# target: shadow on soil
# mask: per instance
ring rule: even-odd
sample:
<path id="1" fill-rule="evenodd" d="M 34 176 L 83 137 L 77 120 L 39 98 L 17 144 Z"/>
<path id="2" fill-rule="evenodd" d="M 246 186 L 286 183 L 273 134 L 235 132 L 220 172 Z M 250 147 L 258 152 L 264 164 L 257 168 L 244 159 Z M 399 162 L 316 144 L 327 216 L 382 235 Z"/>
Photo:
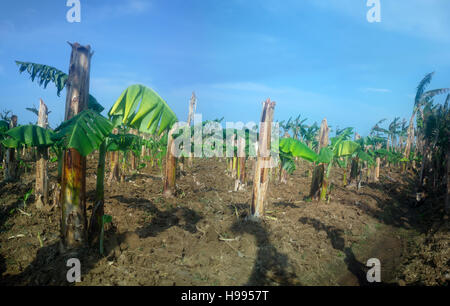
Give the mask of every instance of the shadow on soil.
<path id="1" fill-rule="evenodd" d="M 332 226 L 328 226 L 324 224 L 318 220 L 305 217 L 303 217 L 298 220 L 303 224 L 312 226 L 317 231 L 325 231 L 329 240 L 330 240 L 333 248 L 340 251 L 344 253 L 345 257 L 344 261 L 347 267 L 347 270 L 353 274 L 356 278 L 358 282 L 359 286 L 392 286 L 392 284 L 384 283 L 369 283 L 367 280 L 367 273 L 369 268 L 362 263 L 356 259 L 355 255 L 350 247 L 345 247 L 345 241 L 343 237 L 343 231 Z"/>
<path id="2" fill-rule="evenodd" d="M 5 275 L 0 278 L 0 285 L 71 285 L 67 280 L 67 273 L 71 267 L 67 267 L 67 260 L 70 258 L 79 258 L 81 265 L 81 276 L 86 275 L 89 271 L 95 267 L 96 263 L 104 257 L 100 256 L 97 245 L 93 248 L 85 248 L 73 251 L 62 255 L 59 250 L 59 241 L 39 249 L 34 259 L 20 274 L 14 275 Z M 201 218 L 195 211 L 185 208 L 173 208 L 166 211 L 162 211 L 149 201 L 144 199 L 128 198 L 119 196 L 114 197 L 122 203 L 131 207 L 149 212 L 153 217 L 151 222 L 143 227 L 135 231 L 140 238 L 153 237 L 173 226 L 178 226 L 191 233 L 197 233 L 196 224 Z M 127 239 L 128 232 L 118 234 L 113 224 L 105 233 L 105 257 L 113 256 L 114 250 Z M 4 257 L 0 257 L 0 276 L 6 269 L 6 265 Z"/>
<path id="3" fill-rule="evenodd" d="M 387 176 L 380 177 L 380 182 L 374 183 L 370 183 L 364 186 L 358 192 L 355 188 L 354 192 L 349 190 L 346 192 L 353 192 L 357 195 L 363 198 L 370 198 L 374 200 L 378 209 L 374 209 L 364 202 L 364 200 L 353 203 L 341 203 L 344 205 L 357 205 L 367 214 L 377 219 L 381 223 L 408 230 L 414 229 L 422 233 L 427 230 L 418 223 L 417 217 L 418 213 L 416 205 L 415 192 L 413 188 L 415 181 L 405 174 L 404 182 L 400 182 Z M 372 190 L 380 190 L 386 197 L 383 199 L 368 191 Z"/>
<path id="4" fill-rule="evenodd" d="M 291 270 L 288 257 L 284 254 L 278 252 L 274 246 L 270 243 L 267 231 L 260 222 L 242 221 L 237 221 L 232 225 L 231 230 L 235 233 L 243 234 L 244 233 L 248 233 L 255 236 L 258 250 L 257 254 L 251 275 L 245 285 L 248 286 L 278 285 L 301 285 L 297 280 L 295 273 L 288 270 Z"/>
<path id="5" fill-rule="evenodd" d="M 201 216 L 199 215 L 193 210 L 183 207 L 179 207 L 171 208 L 165 211 L 160 210 L 152 203 L 148 200 L 144 199 L 128 198 L 121 196 L 114 196 L 114 198 L 130 207 L 139 209 L 148 212 L 152 217 L 152 221 L 148 224 L 136 230 L 136 232 L 140 238 L 153 237 L 157 236 L 160 232 L 164 231 L 173 226 L 177 226 L 191 233 L 197 233 L 196 224 L 201 220 Z"/>

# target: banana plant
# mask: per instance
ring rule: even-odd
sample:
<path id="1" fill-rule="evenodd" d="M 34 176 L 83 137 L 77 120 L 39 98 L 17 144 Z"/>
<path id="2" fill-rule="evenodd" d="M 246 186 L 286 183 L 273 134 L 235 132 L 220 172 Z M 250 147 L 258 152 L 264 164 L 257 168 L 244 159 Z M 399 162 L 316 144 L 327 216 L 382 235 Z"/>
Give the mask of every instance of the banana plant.
<path id="1" fill-rule="evenodd" d="M 304 123 L 306 122 L 307 118 L 301 120 L 301 115 L 299 114 L 296 119 L 295 118 L 292 122 L 290 117 L 290 120 L 289 118 L 288 125 L 291 129 L 293 134 L 293 138 L 298 140 L 302 140 L 302 136 L 304 133 L 305 129 L 305 125 Z"/>
<path id="2" fill-rule="evenodd" d="M 448 158 L 448 141 L 450 133 L 449 114 L 449 109 L 450 95 L 448 95 L 443 105 L 436 104 L 432 101 L 428 102 L 423 108 L 423 114 L 421 124 L 418 124 L 418 129 L 419 135 L 422 135 L 423 148 L 422 153 L 422 161 L 419 176 L 419 181 L 418 188 L 431 187 L 435 193 L 439 189 L 438 186 L 442 185 L 442 178 L 445 178 L 446 163 L 445 163 Z M 429 177 L 429 181 L 433 183 L 428 186 L 425 182 L 425 177 Z"/>
<path id="3" fill-rule="evenodd" d="M 414 102 L 412 114 L 410 119 L 408 131 L 406 144 L 404 154 L 405 157 L 408 157 L 412 146 L 414 141 L 414 118 L 418 112 L 422 112 L 422 107 L 427 103 L 431 101 L 434 97 L 438 95 L 443 94 L 450 92 L 450 88 L 445 88 L 437 89 L 426 91 L 426 89 L 431 82 L 434 75 L 434 71 L 430 73 L 426 74 L 424 78 L 420 82 L 417 88 L 416 94 Z"/>
<path id="4" fill-rule="evenodd" d="M 40 127 L 36 125 L 30 125 L 20 126 L 10 130 L 6 134 L 10 137 L 2 142 L 6 146 L 16 146 L 21 144 L 25 144 L 32 147 L 53 147 L 55 151 L 60 152 L 72 148 L 78 151 L 82 156 L 86 156 L 90 154 L 95 150 L 99 150 L 99 164 L 97 174 L 96 199 L 89 227 L 89 239 L 93 239 L 93 230 L 99 227 L 95 223 L 100 222 L 96 219 L 103 214 L 103 209 L 102 205 L 104 197 L 104 158 L 106 150 L 105 140 L 110 133 L 113 127 L 111 122 L 93 110 L 88 109 L 81 112 L 69 120 L 65 121 L 58 127 L 54 131 Z"/>
<path id="5" fill-rule="evenodd" d="M 138 156 L 142 143 L 142 138 L 137 135 L 128 133 L 129 129 L 125 128 L 118 129 L 118 134 L 110 134 L 107 140 L 106 147 L 107 152 L 122 152 L 122 162 L 121 160 L 122 167 L 121 172 L 122 174 L 121 181 L 123 181 L 125 172 L 125 168 L 127 167 L 128 161 L 128 157 L 130 152 L 136 156 Z"/>
<path id="6" fill-rule="evenodd" d="M 150 161 L 150 167 L 154 167 L 155 163 L 160 170 L 162 176 L 163 174 L 163 160 L 166 154 L 167 146 L 167 141 L 168 137 L 167 133 L 165 133 L 160 137 L 153 135 L 148 139 L 142 139 L 142 143 L 147 150 L 149 155 L 146 155 L 143 157 L 145 161 Z"/>
<path id="7" fill-rule="evenodd" d="M 309 162 L 314 162 L 318 159 L 318 154 L 301 141 L 291 138 L 282 138 L 279 143 L 279 147 L 280 165 L 281 169 L 280 174 L 280 181 L 284 183 L 286 182 L 286 177 L 282 177 L 287 174 L 291 174 L 295 171 L 296 167 L 294 160 L 295 157 L 299 157 Z"/>
<path id="8" fill-rule="evenodd" d="M 1 142 L 7 137 L 6 132 L 8 131 L 9 127 L 9 123 L 5 120 L 0 120 L 0 164 L 4 163 L 3 162 L 3 157 L 4 153 L 3 146 Z"/>
<path id="9" fill-rule="evenodd" d="M 122 125 L 138 130 L 139 132 L 154 135 L 159 135 L 166 131 L 170 133 L 171 128 L 178 120 L 174 112 L 162 98 L 152 89 L 140 84 L 134 84 L 125 89 L 116 101 L 108 113 L 109 118 L 111 119 L 115 127 Z M 171 197 L 175 192 L 175 183 L 176 161 L 175 157 L 171 154 L 173 143 L 173 137 L 168 137 L 168 148 L 166 158 L 166 171 L 164 187 L 164 194 Z"/>
<path id="10" fill-rule="evenodd" d="M 16 147 L 22 144 L 32 147 L 50 147 L 54 145 L 66 149 L 73 148 L 80 152 L 81 155 L 86 156 L 98 148 L 102 142 L 112 129 L 112 124 L 105 118 L 99 114 L 91 110 L 85 110 L 69 120 L 65 121 L 53 131 L 36 125 L 22 125 L 9 130 L 5 134 L 10 137 L 3 140 L 2 144 L 9 148 Z"/>
<path id="11" fill-rule="evenodd" d="M 325 200 L 327 195 L 329 179 L 329 176 L 333 166 L 341 164 L 341 158 L 344 158 L 353 154 L 360 148 L 359 144 L 349 139 L 351 134 L 353 133 L 353 128 L 347 128 L 339 132 L 337 136 L 331 138 L 331 143 L 328 147 L 323 147 L 320 151 L 317 159 L 315 164 L 322 164 L 327 165 L 326 170 L 321 186 L 320 200 Z"/>
<path id="12" fill-rule="evenodd" d="M 303 138 L 306 145 L 310 148 L 315 150 L 317 147 L 318 146 L 317 135 L 320 129 L 320 126 L 316 123 L 318 122 L 314 122 L 312 125 L 306 126 L 304 131 Z"/>

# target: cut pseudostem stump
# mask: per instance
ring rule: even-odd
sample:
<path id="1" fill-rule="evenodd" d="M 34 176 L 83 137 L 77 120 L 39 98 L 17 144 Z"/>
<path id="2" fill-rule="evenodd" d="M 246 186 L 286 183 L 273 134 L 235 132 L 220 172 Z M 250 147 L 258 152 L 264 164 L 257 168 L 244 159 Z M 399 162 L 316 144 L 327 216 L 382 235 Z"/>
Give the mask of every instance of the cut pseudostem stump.
<path id="1" fill-rule="evenodd" d="M 310 192 L 310 198 L 313 200 L 317 200 L 322 197 L 326 196 L 327 182 L 323 182 L 326 180 L 324 173 L 325 169 L 325 164 L 316 165 L 313 171 L 313 175 L 312 180 Z M 329 140 L 328 133 L 329 135 L 329 129 L 326 117 L 322 121 L 321 126 L 319 132 L 319 144 L 317 153 L 320 153 L 321 149 L 328 146 Z M 325 189 L 325 194 L 323 193 Z M 319 191 L 322 189 L 322 192 Z"/>
<path id="2" fill-rule="evenodd" d="M 246 173 L 246 163 L 245 148 L 246 142 L 245 138 L 241 137 L 239 137 L 238 142 L 238 151 L 237 172 L 237 177 L 235 183 L 235 191 L 241 190 L 243 189 L 245 185 Z"/>
<path id="3" fill-rule="evenodd" d="M 275 103 L 267 99 L 263 104 L 263 109 L 260 124 L 261 124 L 259 134 L 259 142 L 257 154 L 257 158 L 254 171 L 254 176 L 252 200 L 250 210 L 251 219 L 256 220 L 263 217 L 267 200 L 267 192 L 269 180 L 268 176 L 271 159 L 270 153 L 271 147 L 271 132 Z"/>
<path id="4" fill-rule="evenodd" d="M 176 165 L 175 148 L 175 144 L 174 140 L 172 136 L 173 132 L 173 129 L 170 129 L 168 136 L 168 140 L 166 158 L 166 164 L 164 182 L 163 196 L 168 197 L 174 197 L 176 189 L 175 183 L 176 175 Z"/>
<path id="5" fill-rule="evenodd" d="M 195 111 L 196 109 L 196 101 L 197 101 L 196 97 L 195 92 L 193 92 L 190 101 L 189 106 L 189 110 L 187 123 L 189 127 L 190 127 L 193 120 Z M 188 164 L 189 168 L 193 166 L 193 162 L 194 156 L 193 152 L 189 152 Z"/>
<path id="6" fill-rule="evenodd" d="M 36 175 L 35 195 L 36 197 L 36 206 L 38 209 L 42 209 L 48 205 L 48 177 L 47 173 L 48 153 L 48 147 L 38 147 L 37 150 Z M 43 128 L 47 128 L 48 124 L 48 111 L 47 107 L 41 98 L 38 116 L 38 126 Z"/>

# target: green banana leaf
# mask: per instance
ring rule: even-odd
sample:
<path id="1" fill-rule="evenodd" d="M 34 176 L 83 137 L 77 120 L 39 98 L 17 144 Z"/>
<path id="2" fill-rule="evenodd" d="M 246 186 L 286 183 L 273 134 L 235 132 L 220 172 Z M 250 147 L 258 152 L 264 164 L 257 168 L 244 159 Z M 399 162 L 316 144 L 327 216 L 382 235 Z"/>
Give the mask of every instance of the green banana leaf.
<path id="1" fill-rule="evenodd" d="M 312 162 L 316 161 L 318 157 L 317 153 L 316 153 L 308 147 L 308 146 L 301 142 L 292 138 L 282 138 L 279 142 L 279 147 L 281 152 L 293 154 L 291 155 L 295 157 L 300 157 L 308 161 Z"/>
<path id="2" fill-rule="evenodd" d="M 351 155 L 361 146 L 359 144 L 353 141 L 349 140 L 345 140 L 337 144 L 333 151 L 334 155 L 334 156 L 339 157 Z"/>
<path id="3" fill-rule="evenodd" d="M 173 124 L 178 120 L 175 114 L 165 101 L 154 91 L 151 89 L 142 85 L 136 84 L 130 86 L 124 90 L 112 107 L 108 114 L 113 119 L 116 126 L 120 123 L 131 127 L 145 133 L 155 134 L 156 130 L 159 136 L 164 130 L 170 129 Z"/>
<path id="4" fill-rule="evenodd" d="M 36 125 L 24 125 L 22 126 L 16 127 L 6 132 L 6 136 L 7 135 L 15 139 L 19 142 L 28 145 L 26 146 L 39 147 L 47 147 L 53 145 L 54 143 L 51 138 L 53 134 L 53 132 L 49 130 Z"/>
<path id="5" fill-rule="evenodd" d="M 8 122 L 4 120 L 0 120 L 0 134 L 2 134 L 6 132 L 9 128 L 9 126 Z"/>
<path id="6" fill-rule="evenodd" d="M 373 158 L 367 153 L 361 150 L 359 150 L 357 154 L 357 157 L 361 160 L 366 162 L 370 164 L 368 165 L 372 165 L 374 162 Z"/>
<path id="7" fill-rule="evenodd" d="M 27 71 L 30 75 L 32 82 L 36 79 L 39 85 L 44 87 L 44 90 L 50 82 L 54 83 L 56 87 L 57 91 L 57 96 L 59 97 L 61 92 L 65 87 L 68 79 L 68 75 L 60 70 L 54 67 L 46 65 L 28 62 L 15 61 L 19 68 L 20 73 Z M 89 95 L 88 105 L 88 109 L 91 109 L 99 113 L 101 113 L 104 109 L 92 95 Z"/>
<path id="8" fill-rule="evenodd" d="M 339 158 L 335 159 L 335 160 L 337 164 L 340 168 L 346 168 L 347 166 L 347 159 L 343 160 Z"/>
<path id="9" fill-rule="evenodd" d="M 1 144 L 5 147 L 8 148 L 19 148 L 19 147 L 22 143 L 18 140 L 14 138 L 7 138 L 3 140 L 2 140 Z"/>
<path id="10" fill-rule="evenodd" d="M 383 157 L 387 156 L 389 152 L 386 149 L 383 148 L 379 149 L 378 149 L 373 152 L 379 157 Z"/>
<path id="11" fill-rule="evenodd" d="M 325 148 L 321 148 L 320 152 L 316 160 L 317 165 L 318 164 L 323 163 L 330 164 L 333 159 L 333 151 L 328 147 L 323 147 Z"/>
<path id="12" fill-rule="evenodd" d="M 96 99 L 96 98 L 89 94 L 88 107 L 88 109 L 90 109 L 98 113 L 101 113 L 104 109 L 104 107 L 100 104 L 98 102 Z"/>
<path id="13" fill-rule="evenodd" d="M 141 142 L 141 138 L 139 136 L 132 134 L 110 134 L 108 138 L 107 147 L 107 151 L 125 151 L 132 150 Z"/>
<path id="14" fill-rule="evenodd" d="M 65 121 L 56 129 L 52 140 L 55 141 L 63 140 L 65 148 L 75 148 L 82 156 L 86 156 L 96 150 L 108 135 L 112 132 L 113 126 L 111 122 L 93 110 L 86 109 L 69 120 Z"/>
<path id="15" fill-rule="evenodd" d="M 296 167 L 294 160 L 292 159 L 292 155 L 280 151 L 280 155 L 279 153 L 280 158 L 281 166 L 288 174 L 292 174 L 295 171 Z"/>
<path id="16" fill-rule="evenodd" d="M 57 89 L 57 95 L 60 96 L 60 92 L 64 89 L 68 78 L 67 74 L 56 68 L 46 65 L 28 62 L 15 61 L 19 68 L 20 73 L 27 71 L 30 75 L 32 82 L 37 78 L 38 85 L 44 87 L 44 90 L 50 82 L 54 83 Z"/>

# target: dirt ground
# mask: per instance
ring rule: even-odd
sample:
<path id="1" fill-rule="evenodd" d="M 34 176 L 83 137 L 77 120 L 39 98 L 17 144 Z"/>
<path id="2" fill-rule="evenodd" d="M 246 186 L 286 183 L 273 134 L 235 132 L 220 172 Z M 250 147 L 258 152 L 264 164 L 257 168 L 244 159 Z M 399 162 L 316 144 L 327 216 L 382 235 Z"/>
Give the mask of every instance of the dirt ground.
<path id="1" fill-rule="evenodd" d="M 383 285 L 448 285 L 450 277 L 449 234 L 448 218 L 440 209 L 440 198 L 416 208 L 412 173 L 389 172 L 383 167 L 379 183 L 363 184 L 360 190 L 342 187 L 342 170 L 334 169 L 331 175 L 332 188 L 330 202 L 319 203 L 307 200 L 311 180 L 305 162 L 288 178 L 288 184 L 279 184 L 276 179 L 270 184 L 267 217 L 260 223 L 247 221 L 252 187 L 234 193 L 234 179 L 227 175 L 225 162 L 217 159 L 196 159 L 193 167 L 186 170 L 177 181 L 178 195 L 173 199 L 162 198 L 162 180 L 159 169 L 146 168 L 127 176 L 124 183 L 117 182 L 105 186 L 105 212 L 113 217 L 112 224 L 106 224 L 104 257 L 95 249 L 72 254 L 58 254 L 60 208 L 47 212 L 37 211 L 32 196 L 23 207 L 23 195 L 35 185 L 33 171 L 23 175 L 20 182 L 3 184 L 0 189 L 0 285 L 69 285 L 66 279 L 68 257 L 77 257 L 81 260 L 82 282 L 75 285 L 285 285 L 371 285 L 366 281 L 367 259 L 378 258 L 381 263 L 381 279 Z M 94 196 L 96 161 L 88 158 L 87 199 L 89 217 Z M 50 176 L 51 184 L 55 182 L 56 164 L 51 164 Z M 249 161 L 249 177 L 253 176 Z"/>

